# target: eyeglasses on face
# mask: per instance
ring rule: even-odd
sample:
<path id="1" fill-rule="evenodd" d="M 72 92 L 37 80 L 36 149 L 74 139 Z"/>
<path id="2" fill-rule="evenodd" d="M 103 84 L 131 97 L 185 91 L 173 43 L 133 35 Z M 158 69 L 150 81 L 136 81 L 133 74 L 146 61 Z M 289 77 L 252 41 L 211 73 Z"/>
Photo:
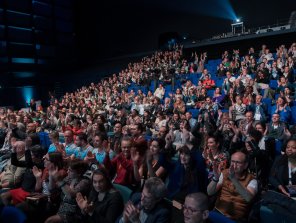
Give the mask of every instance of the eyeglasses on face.
<path id="1" fill-rule="evenodd" d="M 205 210 L 198 209 L 194 209 L 190 207 L 188 207 L 185 205 L 182 206 L 183 211 L 185 211 L 189 214 L 191 214 L 199 212 L 203 212 Z"/>

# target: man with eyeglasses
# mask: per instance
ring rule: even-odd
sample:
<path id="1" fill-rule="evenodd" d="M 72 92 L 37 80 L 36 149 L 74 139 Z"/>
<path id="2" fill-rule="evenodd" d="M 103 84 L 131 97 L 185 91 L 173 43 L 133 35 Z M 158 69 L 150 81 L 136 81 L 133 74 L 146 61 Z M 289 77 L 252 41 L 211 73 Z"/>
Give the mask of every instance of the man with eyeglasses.
<path id="1" fill-rule="evenodd" d="M 184 223 L 204 223 L 209 221 L 207 221 L 209 214 L 209 204 L 208 199 L 206 195 L 202 193 L 191 193 L 193 194 L 188 194 L 185 199 L 185 201 L 183 207 Z"/>
<path id="2" fill-rule="evenodd" d="M 231 163 L 230 168 L 222 171 L 222 172 L 218 170 L 217 164 L 214 164 L 213 167 L 214 176 L 207 189 L 208 195 L 210 196 L 214 195 L 219 192 L 216 202 L 215 206 L 215 210 L 227 217 L 234 220 L 239 220 L 241 221 L 247 218 L 251 207 L 252 201 L 258 191 L 258 183 L 254 176 L 247 171 L 248 167 L 248 157 L 246 151 L 239 151 L 232 154 L 231 159 Z"/>
<path id="3" fill-rule="evenodd" d="M 156 177 L 152 177 L 147 179 L 145 183 L 143 188 L 142 193 L 135 193 L 131 198 L 131 200 L 126 203 L 122 216 L 117 223 L 170 223 L 170 211 L 167 203 L 164 199 L 165 195 L 166 197 L 167 190 L 165 185 L 161 179 Z"/>

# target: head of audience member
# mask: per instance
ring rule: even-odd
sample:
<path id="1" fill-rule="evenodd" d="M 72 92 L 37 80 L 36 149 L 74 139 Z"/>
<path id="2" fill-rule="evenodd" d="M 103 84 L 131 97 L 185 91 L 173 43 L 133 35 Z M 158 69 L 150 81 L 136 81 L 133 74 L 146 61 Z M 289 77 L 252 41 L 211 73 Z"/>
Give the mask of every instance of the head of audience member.
<path id="1" fill-rule="evenodd" d="M 114 126 L 114 134 L 117 135 L 121 134 L 122 130 L 122 124 L 120 122 L 116 122 Z"/>
<path id="2" fill-rule="evenodd" d="M 49 135 L 49 137 L 52 143 L 58 143 L 59 141 L 59 132 L 57 131 L 52 131 Z"/>
<path id="3" fill-rule="evenodd" d="M 165 139 L 166 136 L 168 132 L 168 130 L 166 126 L 162 126 L 162 128 L 161 126 L 158 132 L 158 137 L 164 139 Z"/>
<path id="4" fill-rule="evenodd" d="M 93 189 L 96 193 L 102 192 L 106 192 L 110 190 L 113 186 L 111 181 L 108 175 L 106 170 L 102 168 L 100 168 L 93 171 L 92 179 L 92 183 Z"/>
<path id="5" fill-rule="evenodd" d="M 249 159 L 247 151 L 241 150 L 243 151 L 238 151 L 233 153 L 231 156 L 230 164 L 233 169 L 234 173 L 237 178 L 239 178 L 244 174 L 248 167 L 249 161 Z"/>
<path id="6" fill-rule="evenodd" d="M 69 165 L 68 170 L 68 174 L 69 178 L 73 180 L 74 179 L 78 179 L 82 177 L 87 170 L 88 168 L 88 163 L 85 162 L 80 160 L 73 160 Z"/>
<path id="7" fill-rule="evenodd" d="M 220 142 L 219 137 L 213 134 L 208 134 L 207 141 L 207 147 L 211 152 L 214 156 L 219 152 L 220 152 Z"/>
<path id="8" fill-rule="evenodd" d="M 63 155 L 59 152 L 55 152 L 51 153 L 47 153 L 43 158 L 44 162 L 44 166 L 49 169 L 59 168 L 57 169 L 60 170 L 64 168 L 64 164 Z"/>
<path id="9" fill-rule="evenodd" d="M 73 143 L 74 139 L 72 130 L 67 130 L 64 132 L 65 144 L 67 145 Z"/>
<path id="10" fill-rule="evenodd" d="M 186 195 L 185 202 L 184 201 L 183 208 L 184 222 L 187 223 L 205 223 L 209 216 L 209 203 L 208 199 L 206 195 L 202 193 L 194 193 Z"/>
<path id="11" fill-rule="evenodd" d="M 103 143 L 108 141 L 107 140 L 107 139 L 105 135 L 100 132 L 96 132 L 94 135 L 92 141 L 94 149 L 95 148 L 103 149 Z"/>
<path id="12" fill-rule="evenodd" d="M 74 119 L 73 123 L 73 127 L 78 130 L 79 129 L 81 129 L 81 121 L 78 119 Z"/>
<path id="13" fill-rule="evenodd" d="M 185 119 L 186 120 L 182 120 L 180 123 L 180 130 L 183 131 L 187 131 L 185 130 L 190 131 L 190 126 L 189 121 Z"/>
<path id="14" fill-rule="evenodd" d="M 161 151 L 165 149 L 165 145 L 166 143 L 164 139 L 160 138 L 157 138 L 153 139 L 150 145 L 150 151 L 152 155 L 158 155 Z"/>
<path id="15" fill-rule="evenodd" d="M 265 134 L 266 126 L 265 122 L 258 122 L 257 124 L 256 122 L 255 129 L 258 131 L 262 134 L 262 136 Z"/>
<path id="16" fill-rule="evenodd" d="M 144 130 L 144 128 L 142 124 L 141 123 L 137 123 L 137 124 L 132 125 L 130 129 L 131 133 L 131 135 L 135 138 L 136 138 L 142 135 Z"/>
<path id="17" fill-rule="evenodd" d="M 296 162 L 296 139 L 294 138 L 290 138 L 292 139 L 289 139 L 286 145 L 286 149 L 285 152 L 288 157 L 289 161 L 293 163 L 294 165 Z"/>
<path id="18" fill-rule="evenodd" d="M 188 111 L 185 113 L 186 120 L 188 120 L 189 121 L 192 117 L 192 113 Z"/>
<path id="19" fill-rule="evenodd" d="M 126 159 L 130 159 L 131 155 L 132 139 L 130 137 L 124 136 L 121 141 L 121 146 L 122 154 Z"/>
<path id="20" fill-rule="evenodd" d="M 146 180 L 142 191 L 141 198 L 141 205 L 145 211 L 149 211 L 153 209 L 166 195 L 167 194 L 167 190 L 165 185 L 161 179 L 157 177 L 151 177 Z"/>
<path id="21" fill-rule="evenodd" d="M 185 168 L 186 169 L 190 167 L 192 163 L 191 151 L 190 150 L 187 145 L 182 146 L 179 150 L 180 156 L 180 162 Z"/>
<path id="22" fill-rule="evenodd" d="M 21 141 L 16 141 L 13 146 L 15 147 L 15 152 L 16 152 L 18 157 L 20 157 L 24 155 L 25 151 L 25 142 Z"/>
<path id="23" fill-rule="evenodd" d="M 259 150 L 259 146 L 258 148 L 259 142 L 263 136 L 261 132 L 255 129 L 250 129 L 249 133 L 248 131 L 248 136 L 245 142 L 245 145 L 246 149 L 249 153 L 253 153 Z"/>
<path id="24" fill-rule="evenodd" d="M 76 137 L 75 141 L 75 145 L 78 147 L 83 148 L 88 144 L 87 137 L 88 136 L 84 133 L 79 133 Z"/>
<path id="25" fill-rule="evenodd" d="M 41 163 L 42 161 L 42 159 L 45 153 L 44 149 L 39 145 L 37 145 L 30 147 L 30 148 L 32 160 L 35 163 Z"/>
<path id="26" fill-rule="evenodd" d="M 272 124 L 274 125 L 278 125 L 280 121 L 280 115 L 278 113 L 274 113 L 272 116 Z"/>
<path id="27" fill-rule="evenodd" d="M 26 130 L 26 132 L 27 134 L 32 133 L 36 133 L 36 126 L 34 122 L 29 122 L 27 125 Z"/>
<path id="28" fill-rule="evenodd" d="M 254 118 L 253 112 L 252 111 L 248 111 L 247 113 L 246 111 L 245 118 L 247 124 L 248 124 L 253 122 Z"/>

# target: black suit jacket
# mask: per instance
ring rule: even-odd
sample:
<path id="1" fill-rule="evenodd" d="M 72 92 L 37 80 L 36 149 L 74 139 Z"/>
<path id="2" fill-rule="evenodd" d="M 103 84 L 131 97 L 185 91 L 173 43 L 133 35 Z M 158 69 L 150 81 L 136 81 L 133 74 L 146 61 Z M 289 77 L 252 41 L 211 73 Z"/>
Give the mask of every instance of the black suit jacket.
<path id="1" fill-rule="evenodd" d="M 170 221 L 170 208 L 166 201 L 164 200 L 163 200 L 156 204 L 156 205 L 153 209 L 148 212 L 145 213 L 149 215 L 148 216 L 145 222 L 146 223 L 169 223 Z M 141 193 L 136 193 L 132 196 L 131 200 L 135 206 L 138 206 L 141 200 Z M 117 220 L 117 223 L 119 223 L 122 216 Z"/>

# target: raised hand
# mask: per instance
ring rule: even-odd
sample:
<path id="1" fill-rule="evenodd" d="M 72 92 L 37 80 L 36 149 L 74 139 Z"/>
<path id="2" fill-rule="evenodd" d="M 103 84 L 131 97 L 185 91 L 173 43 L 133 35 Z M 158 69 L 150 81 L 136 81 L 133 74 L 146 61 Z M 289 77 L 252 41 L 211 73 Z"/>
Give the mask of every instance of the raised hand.
<path id="1" fill-rule="evenodd" d="M 132 150 L 131 153 L 131 158 L 134 163 L 138 163 L 140 159 L 140 155 L 138 151 L 134 150 Z"/>
<path id="2" fill-rule="evenodd" d="M 42 174 L 42 170 L 37 168 L 36 166 L 33 166 L 32 170 L 33 174 L 35 177 L 36 178 L 41 178 Z"/>
<path id="3" fill-rule="evenodd" d="M 55 167 L 53 164 L 49 169 L 48 171 L 49 175 L 50 176 L 55 180 L 57 181 L 60 176 L 59 175 L 58 171 L 58 167 Z"/>
<path id="4" fill-rule="evenodd" d="M 234 179 L 235 177 L 234 167 L 232 164 L 229 169 L 229 179 Z"/>
<path id="5" fill-rule="evenodd" d="M 126 219 L 132 222 L 139 222 L 139 217 L 140 211 L 131 203 L 133 202 L 128 202 L 125 207 L 124 214 L 123 214 Z"/>
<path id="6" fill-rule="evenodd" d="M 218 162 L 214 161 L 213 164 L 213 173 L 215 178 L 218 179 L 219 179 L 221 172 L 221 170 L 220 170 Z"/>
<path id="7" fill-rule="evenodd" d="M 79 191 L 76 195 L 76 200 L 77 204 L 81 210 L 85 210 L 87 206 L 87 198 L 82 196 L 82 195 Z"/>

